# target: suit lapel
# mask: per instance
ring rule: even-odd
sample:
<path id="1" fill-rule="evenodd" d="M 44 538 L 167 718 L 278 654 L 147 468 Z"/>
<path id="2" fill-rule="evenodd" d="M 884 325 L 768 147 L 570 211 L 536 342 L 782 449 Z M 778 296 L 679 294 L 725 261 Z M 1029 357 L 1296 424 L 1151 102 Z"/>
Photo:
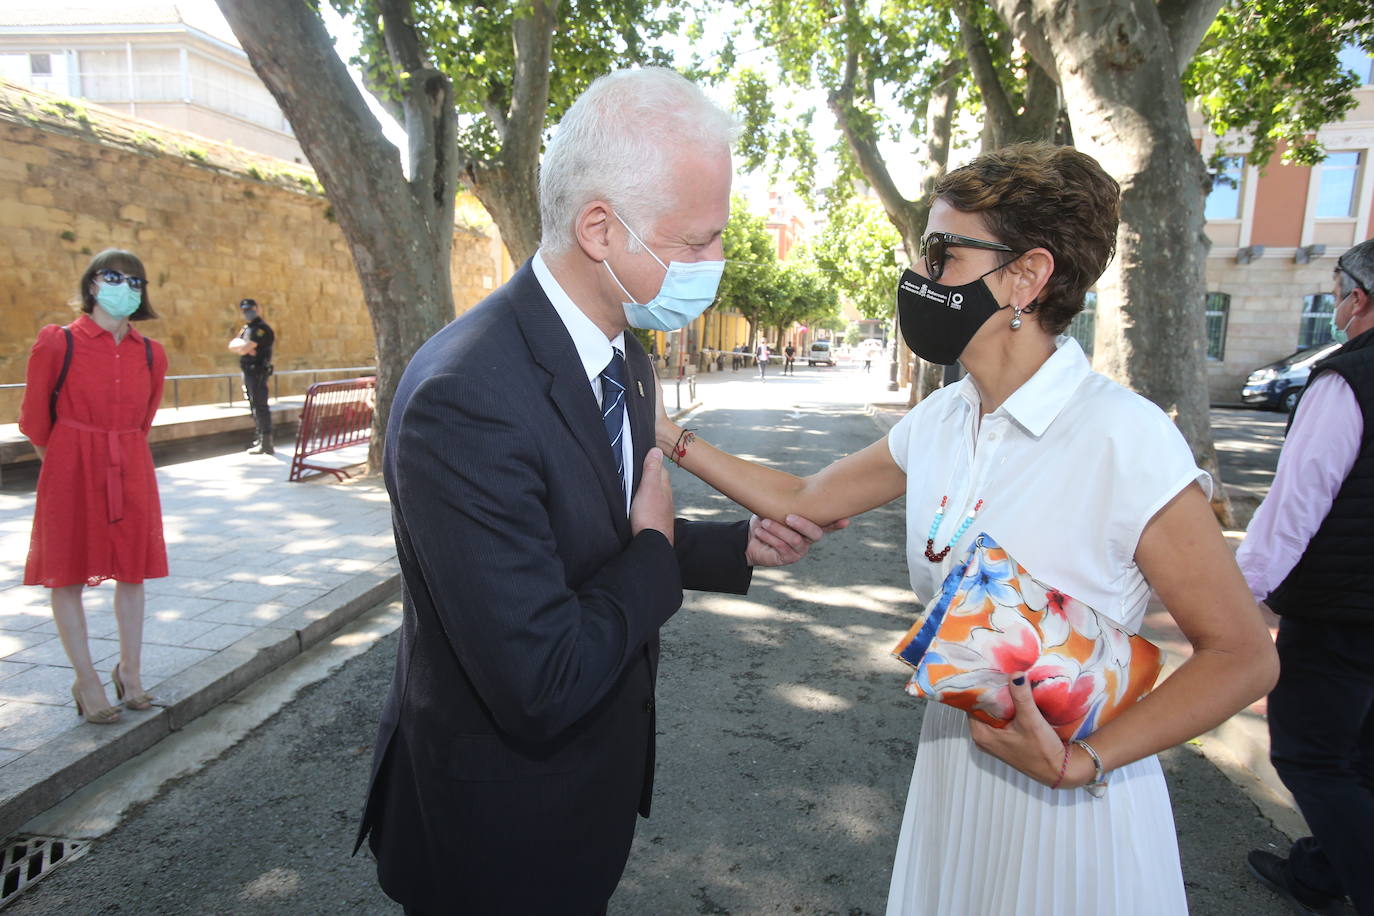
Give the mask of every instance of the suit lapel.
<path id="1" fill-rule="evenodd" d="M 630 417 L 633 452 L 633 475 L 631 493 L 636 493 L 641 481 L 644 459 L 648 451 L 655 443 L 655 392 L 652 363 L 645 354 L 638 340 L 627 330 L 625 337 L 627 364 L 627 383 L 626 402 Z"/>
<path id="2" fill-rule="evenodd" d="M 512 279 L 512 300 L 522 332 L 534 358 L 550 375 L 549 397 L 561 415 L 570 433 L 593 467 L 618 533 L 627 541 L 631 533 L 624 507 L 624 497 L 615 469 L 614 460 L 597 403 L 572 339 L 527 262 Z"/>

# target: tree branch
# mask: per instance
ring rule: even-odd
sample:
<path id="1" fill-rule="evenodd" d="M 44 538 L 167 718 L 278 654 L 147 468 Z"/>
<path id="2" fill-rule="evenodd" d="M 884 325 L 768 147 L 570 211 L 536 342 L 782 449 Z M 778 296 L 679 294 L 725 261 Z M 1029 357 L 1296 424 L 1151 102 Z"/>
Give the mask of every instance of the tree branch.
<path id="1" fill-rule="evenodd" d="M 528 16 L 521 13 L 516 16 L 512 29 L 514 48 L 514 74 L 509 112 L 503 144 L 503 159 L 516 171 L 537 162 L 542 144 L 543 131 L 548 102 L 553 36 L 560 0 L 531 0 Z"/>
<path id="2" fill-rule="evenodd" d="M 401 105 L 408 142 L 411 190 L 434 227 L 451 224 L 456 177 L 456 151 L 454 137 L 454 98 L 450 80 L 428 61 L 411 18 L 412 8 L 410 0 L 380 0 L 384 38 L 388 54 L 401 79 Z"/>
<path id="3" fill-rule="evenodd" d="M 403 178 L 398 150 L 383 137 L 380 127 L 338 55 L 320 17 L 299 0 L 218 0 L 219 6 L 255 69 L 285 114 L 338 212 L 376 197 L 374 189 Z M 292 91 L 308 85 L 311 91 Z"/>
<path id="4" fill-rule="evenodd" d="M 1035 21 L 1034 5 L 1032 0 L 987 0 L 1011 30 L 1015 37 L 1047 75 L 1054 79 L 1058 80 L 1058 71 L 1053 50 L 1040 24 Z"/>
<path id="5" fill-rule="evenodd" d="M 1177 75 L 1181 77 L 1225 0 L 1158 0 L 1158 13 L 1172 45 Z"/>
<path id="6" fill-rule="evenodd" d="M 997 73 L 987 46 L 987 35 L 973 22 L 973 13 L 966 0 L 954 0 L 953 8 L 959 23 L 961 43 L 977 85 L 994 132 L 994 146 L 1000 146 L 1011 133 L 1016 114 Z"/>

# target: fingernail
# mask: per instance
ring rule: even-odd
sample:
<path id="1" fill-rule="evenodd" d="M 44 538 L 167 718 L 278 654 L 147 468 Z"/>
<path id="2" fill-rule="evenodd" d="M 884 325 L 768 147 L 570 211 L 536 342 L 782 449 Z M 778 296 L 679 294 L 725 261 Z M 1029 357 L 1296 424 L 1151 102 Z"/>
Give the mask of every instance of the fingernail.
<path id="1" fill-rule="evenodd" d="M 1025 679 L 1024 675 L 1018 675 L 1012 679 L 1012 683 L 1017 686 L 1021 686 L 1025 683 Z"/>

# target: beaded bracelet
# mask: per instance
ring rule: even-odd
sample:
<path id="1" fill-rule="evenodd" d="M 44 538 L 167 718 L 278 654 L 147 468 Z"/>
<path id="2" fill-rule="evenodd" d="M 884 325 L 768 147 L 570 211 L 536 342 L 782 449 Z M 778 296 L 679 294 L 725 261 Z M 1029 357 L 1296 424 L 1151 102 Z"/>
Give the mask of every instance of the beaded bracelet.
<path id="1" fill-rule="evenodd" d="M 683 429 L 680 434 L 668 458 L 680 466 L 682 458 L 685 457 L 688 448 L 696 438 L 693 429 Z"/>
<path id="2" fill-rule="evenodd" d="M 1057 789 L 1063 781 L 1066 774 L 1067 768 L 1071 753 L 1072 744 L 1065 742 L 1064 747 L 1064 754 L 1059 771 L 1058 776 L 1054 783 L 1048 787 L 1052 790 Z"/>

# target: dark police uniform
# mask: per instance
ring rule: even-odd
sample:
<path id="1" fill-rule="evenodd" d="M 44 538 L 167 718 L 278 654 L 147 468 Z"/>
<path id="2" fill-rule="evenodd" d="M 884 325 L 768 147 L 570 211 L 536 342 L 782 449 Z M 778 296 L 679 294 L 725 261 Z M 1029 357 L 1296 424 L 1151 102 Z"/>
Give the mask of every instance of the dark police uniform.
<path id="1" fill-rule="evenodd" d="M 271 412 L 268 403 L 268 378 L 272 372 L 272 352 L 275 336 L 273 330 L 259 315 L 244 326 L 237 336 L 257 344 L 255 355 L 241 355 L 240 360 L 245 394 L 254 418 L 257 438 L 250 450 L 269 454 L 273 453 Z M 256 308 L 256 302 L 246 298 L 240 304 L 240 309 Z"/>

